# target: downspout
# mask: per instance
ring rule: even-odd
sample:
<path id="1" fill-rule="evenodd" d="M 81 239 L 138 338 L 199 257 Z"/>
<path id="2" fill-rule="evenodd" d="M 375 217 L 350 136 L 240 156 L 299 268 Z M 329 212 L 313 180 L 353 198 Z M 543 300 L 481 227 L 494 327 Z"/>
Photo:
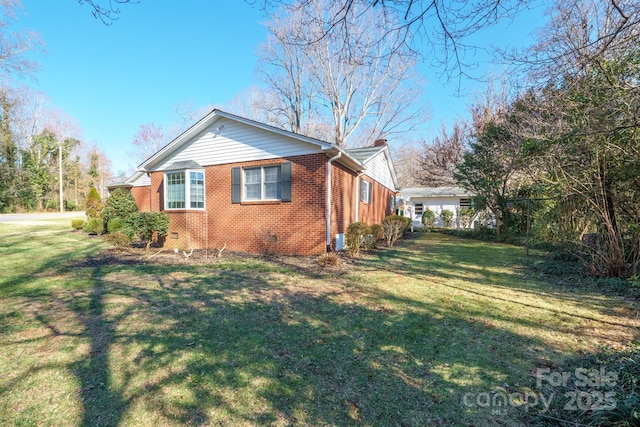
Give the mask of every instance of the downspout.
<path id="1" fill-rule="evenodd" d="M 332 193 L 331 189 L 332 183 L 332 161 L 337 159 L 341 157 L 342 153 L 340 150 L 334 157 L 329 158 L 327 165 L 327 189 L 326 212 L 326 251 L 331 253 L 331 203 Z"/>
<path id="2" fill-rule="evenodd" d="M 355 215 L 354 222 L 358 222 L 359 220 L 359 214 L 360 192 L 360 176 L 364 173 L 362 172 L 357 172 L 356 177 L 356 183 L 355 188 L 356 186 L 355 199 Z"/>

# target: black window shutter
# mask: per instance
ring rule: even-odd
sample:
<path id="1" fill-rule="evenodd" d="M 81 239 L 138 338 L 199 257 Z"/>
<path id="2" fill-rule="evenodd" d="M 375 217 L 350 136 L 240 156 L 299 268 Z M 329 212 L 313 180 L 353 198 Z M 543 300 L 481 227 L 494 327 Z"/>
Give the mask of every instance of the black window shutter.
<path id="1" fill-rule="evenodd" d="M 232 187 L 232 203 L 241 203 L 241 167 L 234 167 L 231 169 Z"/>
<path id="2" fill-rule="evenodd" d="M 369 183 L 368 194 L 368 202 L 371 203 L 372 203 L 372 192 L 373 184 L 371 183 Z"/>
<path id="3" fill-rule="evenodd" d="M 292 199 L 292 191 L 291 187 L 292 177 L 292 162 L 285 162 L 287 163 L 282 163 L 281 168 L 282 185 L 281 200 L 284 202 L 290 202 Z"/>

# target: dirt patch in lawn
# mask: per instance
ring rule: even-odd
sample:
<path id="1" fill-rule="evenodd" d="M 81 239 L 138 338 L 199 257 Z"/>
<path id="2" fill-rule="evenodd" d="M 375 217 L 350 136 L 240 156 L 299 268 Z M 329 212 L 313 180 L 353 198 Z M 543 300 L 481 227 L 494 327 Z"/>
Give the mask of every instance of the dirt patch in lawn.
<path id="1" fill-rule="evenodd" d="M 318 256 L 303 256 L 281 255 L 266 256 L 241 252 L 224 251 L 219 258 L 216 252 L 200 250 L 194 250 L 190 252 L 176 251 L 163 248 L 156 248 L 146 251 L 142 248 L 134 248 L 122 249 L 107 249 L 86 258 L 73 266 L 80 267 L 93 267 L 113 265 L 139 265 L 143 264 L 154 265 L 184 265 L 201 266 L 214 265 L 221 262 L 236 261 L 240 262 L 253 261 L 259 262 L 264 261 L 281 266 L 292 271 L 312 276 L 321 276 L 337 274 L 349 271 L 357 260 L 342 254 L 337 255 L 339 259 L 336 265 L 320 265 Z M 359 259 L 368 256 L 361 253 Z"/>

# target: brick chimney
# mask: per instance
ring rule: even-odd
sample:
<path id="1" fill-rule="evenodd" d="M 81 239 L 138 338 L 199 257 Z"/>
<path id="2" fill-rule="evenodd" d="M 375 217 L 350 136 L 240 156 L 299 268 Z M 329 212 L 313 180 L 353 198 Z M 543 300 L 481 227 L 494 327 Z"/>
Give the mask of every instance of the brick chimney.
<path id="1" fill-rule="evenodd" d="M 387 139 L 376 139 L 374 143 L 374 147 L 386 146 L 387 144 Z"/>

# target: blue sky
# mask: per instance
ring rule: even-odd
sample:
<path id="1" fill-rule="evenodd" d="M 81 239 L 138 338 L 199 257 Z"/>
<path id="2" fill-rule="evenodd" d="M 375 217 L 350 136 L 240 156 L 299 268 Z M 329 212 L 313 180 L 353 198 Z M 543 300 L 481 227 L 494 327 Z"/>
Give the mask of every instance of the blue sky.
<path id="1" fill-rule="evenodd" d="M 141 0 L 136 4 L 121 4 L 119 19 L 108 27 L 93 17 L 88 5 L 80 5 L 77 0 L 22 0 L 23 10 L 16 25 L 40 33 L 47 53 L 34 57 L 41 64 L 35 80 L 27 84 L 47 94 L 53 105 L 75 118 L 81 128 L 83 140 L 89 145 L 96 144 L 111 159 L 114 172 L 131 170 L 139 163 L 127 155 L 133 150 L 131 142 L 140 125 L 152 122 L 166 129 L 178 119 L 174 109 L 180 105 L 223 107 L 245 89 L 260 82 L 255 70 L 258 48 L 267 33 L 261 23 L 265 20 L 260 11 L 241 0 L 223 1 L 185 0 Z M 430 139 L 429 130 L 438 131 L 441 122 L 449 123 L 457 117 L 463 117 L 471 100 L 468 96 L 456 97 L 457 81 L 443 82 L 437 78 L 437 71 L 423 64 L 420 68 L 426 79 L 425 99 L 433 115 L 426 134 L 416 135 L 416 139 Z M 523 15 L 513 24 L 484 32 L 477 40 L 477 44 L 523 43 L 530 39 L 530 31 L 541 22 L 539 9 Z M 462 87 L 466 95 L 483 86 L 474 81 L 464 81 Z M 487 69 L 497 71 L 499 67 L 483 62 L 478 74 Z"/>

